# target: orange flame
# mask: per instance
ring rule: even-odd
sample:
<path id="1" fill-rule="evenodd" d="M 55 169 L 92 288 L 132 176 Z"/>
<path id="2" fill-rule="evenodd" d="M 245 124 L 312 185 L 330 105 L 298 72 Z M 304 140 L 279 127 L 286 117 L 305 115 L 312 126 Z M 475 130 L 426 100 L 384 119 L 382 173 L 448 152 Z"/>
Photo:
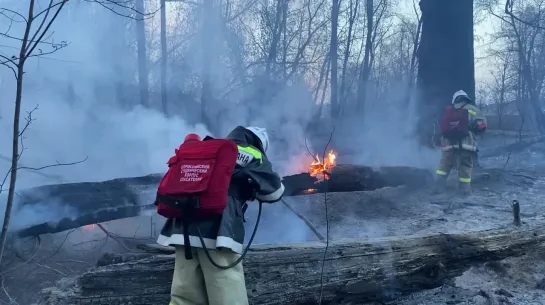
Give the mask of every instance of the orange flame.
<path id="1" fill-rule="evenodd" d="M 322 178 L 324 175 L 321 174 L 326 174 L 324 179 L 329 179 L 329 176 L 327 174 L 330 170 L 331 169 L 336 166 L 337 153 L 332 150 L 326 155 L 325 162 L 321 161 L 319 156 L 317 154 L 313 162 L 310 164 L 309 173 L 312 176 L 319 177 L 317 178 Z"/>
<path id="2" fill-rule="evenodd" d="M 86 225 L 82 227 L 84 230 L 89 231 L 94 230 L 96 228 L 96 224 L 89 224 L 91 225 Z"/>

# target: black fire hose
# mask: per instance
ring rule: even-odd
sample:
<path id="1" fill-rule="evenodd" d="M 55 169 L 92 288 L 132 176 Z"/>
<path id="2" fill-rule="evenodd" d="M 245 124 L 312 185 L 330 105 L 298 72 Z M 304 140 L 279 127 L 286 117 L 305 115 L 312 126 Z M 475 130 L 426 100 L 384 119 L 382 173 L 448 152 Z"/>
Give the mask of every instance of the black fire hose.
<path id="1" fill-rule="evenodd" d="M 226 266 L 223 266 L 214 261 L 211 256 L 209 251 L 205 245 L 205 242 L 203 238 L 200 230 L 197 225 L 198 236 L 201 242 L 202 247 L 207 257 L 212 264 L 214 266 L 220 269 L 226 270 L 234 267 L 240 263 L 245 257 L 252 243 L 258 228 L 262 211 L 263 204 L 260 200 L 259 205 L 258 214 L 255 226 L 247 246 L 246 247 L 239 258 L 234 262 Z"/>

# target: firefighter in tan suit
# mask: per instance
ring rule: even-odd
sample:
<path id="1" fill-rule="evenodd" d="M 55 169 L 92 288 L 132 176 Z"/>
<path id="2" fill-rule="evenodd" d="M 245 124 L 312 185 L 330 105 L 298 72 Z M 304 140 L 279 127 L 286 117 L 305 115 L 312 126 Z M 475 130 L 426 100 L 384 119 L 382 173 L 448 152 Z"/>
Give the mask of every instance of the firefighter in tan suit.
<path id="1" fill-rule="evenodd" d="M 453 167 L 458 166 L 459 190 L 462 195 L 468 195 L 472 192 L 470 186 L 475 156 L 477 149 L 476 135 L 484 132 L 487 127 L 486 119 L 464 91 L 460 90 L 453 95 L 452 102 L 452 106 L 448 107 L 441 127 L 442 131 L 441 144 L 441 157 L 439 165 L 436 171 L 436 184 L 433 191 L 434 195 L 445 191 L 448 176 Z M 454 138 L 446 131 L 453 126 L 457 127 L 461 126 L 462 131 L 457 131 L 460 136 Z M 454 115 L 449 116 L 449 112 Z M 455 116 L 464 116 L 457 118 Z"/>
<path id="2" fill-rule="evenodd" d="M 244 205 L 255 198 L 261 202 L 273 203 L 279 201 L 282 197 L 285 189 L 280 177 L 273 169 L 272 164 L 267 157 L 266 152 L 269 145 L 269 138 L 266 129 L 257 127 L 246 127 L 238 126 L 225 138 L 237 144 L 239 152 L 237 164 L 233 173 L 229 190 L 229 202 L 227 207 L 220 218 L 189 223 L 188 236 L 184 236 L 183 219 L 168 219 L 165 224 L 158 239 L 158 243 L 164 246 L 176 246 L 175 266 L 171 288 L 171 297 L 169 305 L 249 305 L 245 281 L 244 271 L 242 263 L 231 266 L 239 260 L 243 252 L 243 242 L 245 237 L 244 220 Z M 188 237 L 193 258 L 188 260 L 185 255 L 185 237 Z M 217 266 L 208 258 L 204 249 L 208 249 L 211 258 Z"/>

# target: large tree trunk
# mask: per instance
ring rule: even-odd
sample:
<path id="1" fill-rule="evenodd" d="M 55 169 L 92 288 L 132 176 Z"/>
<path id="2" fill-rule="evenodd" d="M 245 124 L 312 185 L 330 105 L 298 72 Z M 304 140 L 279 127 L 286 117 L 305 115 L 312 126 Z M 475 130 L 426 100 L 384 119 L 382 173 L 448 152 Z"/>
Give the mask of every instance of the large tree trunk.
<path id="1" fill-rule="evenodd" d="M 323 274 L 323 304 L 360 304 L 365 301 L 376 300 L 388 300 L 403 294 L 441 286 L 448 280 L 460 275 L 474 264 L 494 260 L 500 260 L 510 256 L 518 256 L 545 244 L 545 226 L 542 222 L 521 227 L 461 234 L 442 234 L 423 236 L 392 237 L 365 241 L 347 240 L 330 244 Z M 71 283 L 64 281 L 63 286 L 50 290 L 41 303 L 45 305 L 78 304 L 112 305 L 133 304 L 168 304 L 174 263 L 173 256 L 161 255 L 144 258 L 142 254 L 131 254 L 127 256 L 110 255 L 99 262 L 103 266 L 89 271 Z M 245 260 L 244 266 L 248 293 L 251 304 L 267 305 L 278 304 L 314 304 L 320 292 L 322 262 L 325 246 L 322 242 L 305 244 L 252 247 Z"/>
<path id="2" fill-rule="evenodd" d="M 167 65 L 168 61 L 167 54 L 166 21 L 166 0 L 161 0 L 160 4 L 161 6 L 160 37 L 161 35 L 161 92 L 162 110 L 164 115 L 168 117 L 167 87 Z"/>
<path id="3" fill-rule="evenodd" d="M 201 24 L 202 30 L 201 34 L 202 46 L 202 57 L 201 61 L 202 67 L 201 107 L 201 120 L 213 133 L 218 132 L 218 124 L 214 122 L 210 115 L 209 108 L 214 107 L 213 94 L 214 90 L 211 77 L 212 70 L 211 63 L 212 58 L 211 54 L 212 50 L 213 42 L 216 38 L 213 26 L 210 19 L 215 18 L 208 15 L 215 14 L 214 4 L 213 0 L 204 0 L 202 9 Z"/>
<path id="4" fill-rule="evenodd" d="M 100 182 L 73 183 L 42 186 L 21 191 L 20 196 L 21 200 L 17 207 L 16 212 L 38 205 L 46 205 L 52 202 L 62 203 L 64 209 L 74 211 L 69 217 L 65 215 L 59 215 L 59 220 L 31 226 L 18 232 L 18 236 L 34 236 L 42 234 L 59 232 L 83 226 L 112 220 L 138 216 L 142 211 L 156 208 L 153 204 L 157 187 L 163 175 L 158 173 L 146 176 L 127 178 L 122 178 Z M 360 191 L 367 190 L 372 190 L 383 187 L 405 185 L 423 187 L 433 180 L 431 173 L 424 169 L 405 167 L 384 167 L 377 169 L 361 165 L 346 165 L 340 164 L 331 171 L 330 179 L 326 181 L 320 181 L 306 173 L 284 177 L 283 182 L 286 189 L 284 196 L 302 195 L 311 193 Z"/>
<path id="5" fill-rule="evenodd" d="M 357 15 L 358 17 L 359 0 L 350 0 L 348 14 L 348 29 L 347 36 L 343 58 L 343 62 L 341 76 L 341 82 L 339 92 L 339 117 L 344 111 L 344 109 L 347 102 L 349 91 L 349 85 L 347 79 L 347 73 L 349 66 L 349 60 L 351 56 L 351 52 L 350 51 L 353 43 L 354 35 L 354 26 L 356 23 Z"/>
<path id="6" fill-rule="evenodd" d="M 283 177 L 283 182 L 286 188 L 286 195 L 291 196 L 305 194 L 329 192 L 346 192 L 375 190 L 380 188 L 404 185 L 411 187 L 424 187 L 433 181 L 433 177 L 429 170 L 402 166 L 382 167 L 377 169 L 367 166 L 361 165 L 339 164 L 330 171 L 327 180 L 320 180 L 305 173 Z"/>
<path id="7" fill-rule="evenodd" d="M 365 105 L 367 96 L 367 89 L 369 86 L 368 84 L 371 72 L 371 54 L 373 50 L 373 46 L 374 40 L 373 41 L 374 19 L 374 5 L 373 0 L 366 0 L 366 41 L 365 45 L 364 58 L 360 69 L 357 93 L 357 112 L 360 116 L 364 114 Z"/>
<path id="8" fill-rule="evenodd" d="M 330 91 L 331 89 L 330 112 L 331 118 L 335 119 L 338 118 L 339 112 L 338 73 L 338 24 L 339 12 L 340 0 L 332 0 L 331 17 L 331 30 L 330 49 L 329 53 L 331 57 L 331 84 Z"/>
<path id="9" fill-rule="evenodd" d="M 421 115 L 418 129 L 422 144 L 432 146 L 430 142 L 434 128 L 433 122 L 441 117 L 444 107 L 451 103 L 452 94 L 460 89 L 466 91 L 471 98 L 475 98 L 473 18 L 473 0 L 420 0 L 420 6 L 422 13 L 422 34 L 418 54 L 419 66 L 417 78 L 417 87 L 419 92 L 420 110 Z"/>
<path id="10" fill-rule="evenodd" d="M 147 107 L 149 106 L 149 74 L 147 62 L 146 40 L 146 36 L 145 21 L 142 14 L 136 20 L 137 47 L 138 53 L 138 64 L 139 84 L 141 104 L 142 106 Z M 135 5 L 137 12 L 144 12 L 144 0 L 136 0 Z"/>

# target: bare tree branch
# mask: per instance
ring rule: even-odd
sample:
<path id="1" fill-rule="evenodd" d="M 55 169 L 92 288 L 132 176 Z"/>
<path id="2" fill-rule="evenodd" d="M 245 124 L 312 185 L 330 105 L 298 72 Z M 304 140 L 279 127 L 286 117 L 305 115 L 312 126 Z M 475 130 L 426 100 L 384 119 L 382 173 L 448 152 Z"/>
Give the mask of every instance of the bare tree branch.
<path id="1" fill-rule="evenodd" d="M 504 8 L 504 12 L 513 19 L 520 22 L 524 24 L 541 30 L 545 30 L 545 27 L 539 25 L 539 20 L 527 21 L 523 19 L 516 16 L 513 12 L 513 8 L 515 0 L 506 0 L 505 6 Z"/>
<path id="2" fill-rule="evenodd" d="M 137 9 L 132 5 L 132 1 L 124 0 L 83 0 L 90 3 L 95 3 L 112 12 L 117 15 L 127 18 L 137 20 L 143 20 L 151 18 L 158 12 L 159 12 L 161 8 L 159 8 L 151 12 L 141 11 Z M 120 8 L 129 12 L 129 14 L 125 14 L 120 12 L 115 9 Z"/>

